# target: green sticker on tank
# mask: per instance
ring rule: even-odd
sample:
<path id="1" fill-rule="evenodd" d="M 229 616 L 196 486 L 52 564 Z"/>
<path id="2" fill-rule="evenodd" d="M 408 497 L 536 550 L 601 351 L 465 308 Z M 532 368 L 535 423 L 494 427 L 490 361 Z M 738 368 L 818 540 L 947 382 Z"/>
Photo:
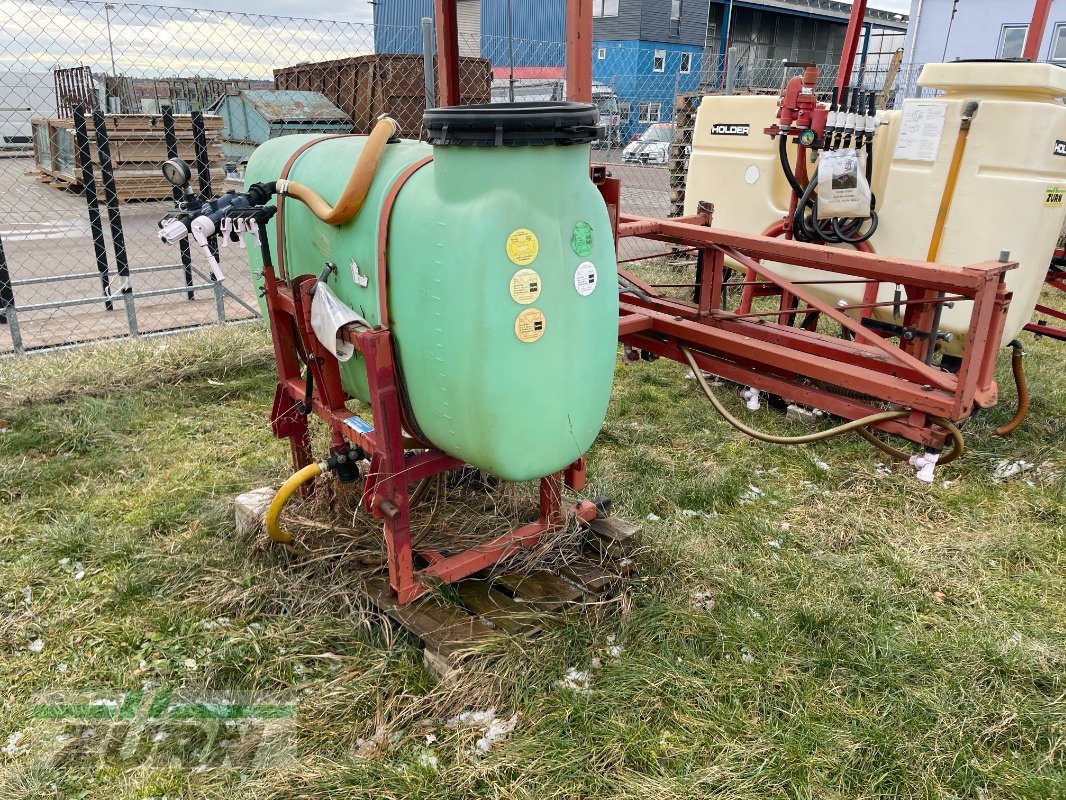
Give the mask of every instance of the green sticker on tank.
<path id="1" fill-rule="evenodd" d="M 572 248 L 578 256 L 584 257 L 590 254 L 593 246 L 592 241 L 592 227 L 587 222 L 581 221 L 576 224 L 574 228 L 571 242 Z"/>

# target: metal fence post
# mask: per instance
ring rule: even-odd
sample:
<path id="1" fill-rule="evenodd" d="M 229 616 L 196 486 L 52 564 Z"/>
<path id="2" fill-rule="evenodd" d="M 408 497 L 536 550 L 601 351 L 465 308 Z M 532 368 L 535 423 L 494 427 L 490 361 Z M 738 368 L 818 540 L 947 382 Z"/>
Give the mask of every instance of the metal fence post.
<path id="1" fill-rule="evenodd" d="M 727 53 L 725 67 L 726 78 L 724 91 L 725 95 L 733 95 L 735 92 L 735 66 L 737 54 L 737 49 L 734 47 L 729 47 Z"/>
<path id="2" fill-rule="evenodd" d="M 105 195 L 105 205 L 107 209 L 117 274 L 122 280 L 121 290 L 126 310 L 129 334 L 136 337 L 139 333 L 133 295 L 118 196 L 105 117 L 100 111 L 94 110 L 93 115 L 98 157 L 100 163 L 101 177 Z"/>
<path id="3" fill-rule="evenodd" d="M 422 33 L 422 45 L 423 65 L 426 100 L 426 109 L 436 107 L 433 55 L 433 20 L 427 17 L 421 19 Z"/>
<path id="4" fill-rule="evenodd" d="M 0 238 L 0 324 L 7 324 L 8 320 L 8 309 L 14 307 L 14 297 L 13 290 L 5 253 L 3 246 L 2 238 Z"/>
<path id="5" fill-rule="evenodd" d="M 172 110 L 170 106 L 164 106 L 163 111 L 163 120 L 167 159 L 174 159 L 179 157 L 177 138 Z M 179 248 L 185 283 L 190 288 L 193 284 L 191 249 L 187 236 L 179 241 Z M 176 206 L 183 198 L 183 191 L 181 187 L 174 186 L 172 193 Z M 187 299 L 194 300 L 194 292 L 191 288 L 187 293 Z"/>
<path id="6" fill-rule="evenodd" d="M 90 148 L 90 143 L 84 105 L 77 104 L 73 109 L 76 145 L 81 171 L 81 178 L 87 205 L 87 211 L 93 242 L 94 254 L 101 282 L 102 294 L 105 298 L 105 308 L 109 311 L 113 310 L 108 258 L 99 204 L 99 200 Z"/>
<path id="7" fill-rule="evenodd" d="M 206 134 L 202 112 L 194 111 L 191 114 L 191 121 L 198 181 L 201 199 L 206 201 L 212 197 L 212 188 L 209 159 L 207 149 Z"/>
<path id="8" fill-rule="evenodd" d="M 191 114 L 191 121 L 197 169 L 197 176 L 201 200 L 206 201 L 212 197 L 213 193 L 210 170 L 210 163 L 207 148 L 206 132 L 202 113 L 194 110 Z M 212 279 L 217 317 L 220 324 L 226 322 L 224 298 L 224 293 L 220 281 L 212 275 Z M 211 249 L 216 261 L 219 257 L 218 246 L 212 243 Z"/>

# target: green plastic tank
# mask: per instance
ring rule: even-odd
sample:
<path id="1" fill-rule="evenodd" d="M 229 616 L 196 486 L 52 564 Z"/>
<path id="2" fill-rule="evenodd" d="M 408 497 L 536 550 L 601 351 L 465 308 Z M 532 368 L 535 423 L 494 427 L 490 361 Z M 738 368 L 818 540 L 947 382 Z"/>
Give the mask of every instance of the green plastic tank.
<path id="1" fill-rule="evenodd" d="M 290 198 L 284 203 L 284 261 L 288 275 L 321 273 L 327 260 L 339 267 L 328 283 L 339 298 L 374 326 L 381 323 L 377 263 L 379 224 L 387 195 L 405 170 L 430 155 L 433 160 L 413 173 L 399 189 L 389 220 L 386 252 L 388 324 L 393 335 L 408 408 L 418 434 L 435 447 L 505 480 L 529 480 L 559 471 L 588 451 L 602 426 L 611 392 L 617 343 L 618 301 L 614 243 L 606 207 L 589 174 L 589 142 L 598 137 L 596 106 L 570 103 L 516 103 L 428 110 L 425 118 L 431 144 L 405 140 L 387 144 L 362 211 L 350 223 L 335 227 L 321 222 L 301 203 Z M 310 187 L 331 204 L 337 200 L 366 141 L 364 137 L 339 137 L 322 140 L 300 154 L 287 177 Z M 315 136 L 292 135 L 266 142 L 255 151 L 247 167 L 246 183 L 277 180 L 291 155 Z M 340 366 L 346 392 L 367 401 L 366 369 L 359 354 Z M 256 288 L 263 282 L 258 249 L 247 248 Z M 276 227 L 270 224 L 271 244 L 277 254 Z"/>

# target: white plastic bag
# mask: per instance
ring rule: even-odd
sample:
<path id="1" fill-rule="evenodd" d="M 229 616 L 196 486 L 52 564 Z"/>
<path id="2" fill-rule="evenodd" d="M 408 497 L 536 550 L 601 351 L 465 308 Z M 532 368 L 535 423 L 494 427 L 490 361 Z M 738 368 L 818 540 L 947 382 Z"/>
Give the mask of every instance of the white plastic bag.
<path id="1" fill-rule="evenodd" d="M 818 220 L 834 218 L 869 218 L 871 210 L 871 191 L 865 175 L 865 153 L 851 148 L 824 152 L 819 156 L 818 169 Z"/>
<path id="2" fill-rule="evenodd" d="M 360 323 L 369 328 L 369 323 L 340 300 L 325 283 L 320 281 L 316 286 L 311 308 L 311 324 L 316 336 L 329 351 L 341 362 L 349 360 L 354 353 L 354 346 L 338 338 L 337 334 L 340 328 L 349 323 Z"/>

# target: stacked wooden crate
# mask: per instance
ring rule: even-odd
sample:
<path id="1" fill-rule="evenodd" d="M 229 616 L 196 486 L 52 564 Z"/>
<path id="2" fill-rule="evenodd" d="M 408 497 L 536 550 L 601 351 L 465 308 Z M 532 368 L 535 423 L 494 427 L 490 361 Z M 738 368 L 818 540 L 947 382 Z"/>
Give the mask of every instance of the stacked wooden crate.
<path id="1" fill-rule="evenodd" d="M 306 63 L 274 70 L 275 84 L 279 90 L 295 90 L 319 92 L 341 109 L 353 123 L 355 133 L 369 133 L 379 116 L 386 114 L 397 120 L 402 137 L 420 138 L 422 134 L 422 120 L 426 105 L 423 59 L 420 55 L 398 54 L 375 54 L 316 63 Z M 460 105 L 487 103 L 491 102 L 492 63 L 488 59 L 463 56 L 459 60 L 459 83 Z"/>
<path id="2" fill-rule="evenodd" d="M 168 158 L 162 117 L 151 115 L 106 115 L 105 122 L 117 193 L 120 201 L 170 199 L 172 186 L 161 176 L 160 165 Z M 36 164 L 40 180 L 58 188 L 82 189 L 82 171 L 72 119 L 35 119 L 31 121 Z M 221 140 L 222 118 L 205 114 L 204 121 L 208 158 L 214 186 L 220 188 L 223 177 Z M 178 142 L 178 156 L 195 168 L 196 157 L 190 115 L 174 115 L 175 131 Z M 93 164 L 98 195 L 103 199 L 103 187 L 95 135 L 90 121 L 90 156 Z"/>
<path id="3" fill-rule="evenodd" d="M 683 215 L 686 181 L 695 125 L 696 114 L 702 93 L 678 95 L 675 100 L 675 123 L 674 140 L 670 147 L 669 167 L 670 171 L 670 209 L 669 216 L 676 217 Z"/>

